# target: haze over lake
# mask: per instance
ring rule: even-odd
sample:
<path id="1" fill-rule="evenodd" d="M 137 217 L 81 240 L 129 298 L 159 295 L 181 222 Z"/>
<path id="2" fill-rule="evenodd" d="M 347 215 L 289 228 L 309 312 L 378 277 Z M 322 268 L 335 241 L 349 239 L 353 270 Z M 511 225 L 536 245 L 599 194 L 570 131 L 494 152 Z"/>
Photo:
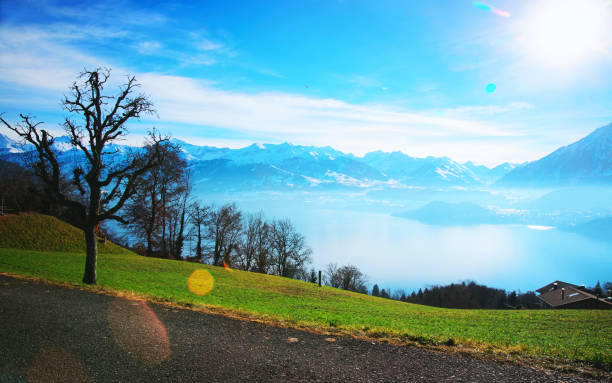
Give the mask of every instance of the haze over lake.
<path id="1" fill-rule="evenodd" d="M 508 290 L 534 290 L 553 280 L 567 280 L 579 284 L 593 285 L 596 281 L 609 279 L 612 268 L 612 241 L 597 240 L 562 229 L 543 225 L 514 224 L 428 225 L 413 220 L 392 216 L 389 212 L 400 208 L 387 201 L 388 206 L 375 210 L 373 200 L 362 209 L 354 207 L 356 200 L 367 200 L 353 195 L 335 195 L 288 193 L 249 193 L 237 195 L 203 195 L 204 200 L 220 203 L 235 201 L 248 212 L 263 211 L 268 219 L 290 217 L 313 250 L 313 267 L 323 270 L 329 262 L 356 265 L 368 275 L 371 284 L 377 283 L 382 288 L 404 289 L 408 292 L 431 285 L 473 280 L 487 285 Z"/>

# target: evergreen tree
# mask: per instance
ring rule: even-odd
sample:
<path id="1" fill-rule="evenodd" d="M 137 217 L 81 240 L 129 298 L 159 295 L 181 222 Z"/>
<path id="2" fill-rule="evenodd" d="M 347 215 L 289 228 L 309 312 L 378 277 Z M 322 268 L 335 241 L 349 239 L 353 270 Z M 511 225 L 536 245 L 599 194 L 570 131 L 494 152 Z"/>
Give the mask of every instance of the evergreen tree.
<path id="1" fill-rule="evenodd" d="M 379 287 L 377 284 L 375 284 L 372 289 L 372 291 L 371 295 L 374 296 L 378 296 L 376 297 L 380 296 L 380 292 Z"/>
<path id="2" fill-rule="evenodd" d="M 599 280 L 593 289 L 594 294 L 598 297 L 602 297 L 603 295 L 603 290 L 601 286 Z"/>
<path id="3" fill-rule="evenodd" d="M 382 289 L 380 295 L 381 297 L 386 298 L 390 298 L 390 296 L 388 292 L 384 289 Z"/>
<path id="4" fill-rule="evenodd" d="M 318 280 L 316 272 L 314 268 L 312 268 L 310 272 L 309 278 L 309 282 L 312 283 L 318 283 L 317 278 Z"/>
<path id="5" fill-rule="evenodd" d="M 508 294 L 508 304 L 513 307 L 516 307 L 518 304 L 518 297 L 516 291 L 512 291 L 512 292 Z"/>

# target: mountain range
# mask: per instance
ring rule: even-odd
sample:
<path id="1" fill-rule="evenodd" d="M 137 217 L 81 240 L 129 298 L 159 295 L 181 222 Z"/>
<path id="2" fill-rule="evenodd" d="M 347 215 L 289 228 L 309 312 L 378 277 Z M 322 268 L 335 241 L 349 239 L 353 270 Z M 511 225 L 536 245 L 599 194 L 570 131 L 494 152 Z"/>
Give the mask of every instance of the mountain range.
<path id="1" fill-rule="evenodd" d="M 306 189 L 438 187 L 458 187 L 467 188 L 493 185 L 501 187 L 548 186 L 612 183 L 612 124 L 598 129 L 581 140 L 559 149 L 539 160 L 520 165 L 507 163 L 491 168 L 469 162 L 461 164 L 447 157 L 414 158 L 398 151 L 390 153 L 379 151 L 371 152 L 361 157 L 339 151 L 328 146 L 322 147 L 282 144 L 255 144 L 239 149 L 195 145 L 176 139 L 171 140 L 179 145 L 189 165 L 192 179 L 197 188 L 214 191 L 227 191 L 271 189 L 277 190 Z M 0 134 L 0 159 L 18 162 L 28 147 L 23 148 L 9 137 Z M 57 137 L 55 145 L 60 155 L 60 162 L 67 166 L 83 159 L 77 150 L 73 149 L 66 137 Z M 116 156 L 123 156 L 127 151 L 139 149 L 115 144 L 112 148 Z"/>

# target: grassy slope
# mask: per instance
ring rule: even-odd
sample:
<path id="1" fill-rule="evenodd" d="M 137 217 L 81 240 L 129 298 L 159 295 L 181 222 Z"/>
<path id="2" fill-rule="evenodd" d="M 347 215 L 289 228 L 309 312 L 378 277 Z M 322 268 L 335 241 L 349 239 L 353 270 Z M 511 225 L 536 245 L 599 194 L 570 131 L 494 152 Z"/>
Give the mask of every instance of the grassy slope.
<path id="1" fill-rule="evenodd" d="M 84 234 L 81 230 L 54 217 L 39 214 L 29 213 L 18 215 L 9 215 L 0 217 L 0 248 L 14 248 L 32 250 L 51 251 L 74 252 L 84 252 L 86 248 Z M 100 252 L 109 253 L 125 253 L 128 251 L 108 241 L 106 243 L 98 242 L 98 248 Z"/>
<path id="2" fill-rule="evenodd" d="M 398 341 L 414 341 L 424 344 L 442 344 L 451 339 L 456 344 L 491 352 L 499 352 L 556 363 L 579 362 L 609 367 L 612 362 L 612 311 L 586 310 L 526 310 L 516 311 L 443 309 L 404 303 L 325 287 L 319 288 L 313 284 L 277 277 L 190 263 L 140 257 L 129 253 L 119 254 L 102 254 L 99 258 L 99 285 L 107 289 L 129 291 L 151 298 L 198 306 L 221 308 L 253 317 L 296 326 L 332 330 Z M 80 285 L 85 256 L 79 253 L 53 252 L 0 248 L 0 271 Z M 198 269 L 208 270 L 214 279 L 214 286 L 210 293 L 201 296 L 189 291 L 187 281 L 192 272 Z M 5 234 L 0 231 L 0 239 Z"/>

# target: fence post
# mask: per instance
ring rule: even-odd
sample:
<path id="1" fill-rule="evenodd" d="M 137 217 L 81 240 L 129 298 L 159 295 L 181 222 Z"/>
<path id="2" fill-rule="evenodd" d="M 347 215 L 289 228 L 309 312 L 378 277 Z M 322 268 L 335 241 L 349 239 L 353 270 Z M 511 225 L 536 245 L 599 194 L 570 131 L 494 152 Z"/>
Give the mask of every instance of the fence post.
<path id="1" fill-rule="evenodd" d="M 318 286 L 321 287 L 321 270 L 319 270 L 318 273 Z"/>

